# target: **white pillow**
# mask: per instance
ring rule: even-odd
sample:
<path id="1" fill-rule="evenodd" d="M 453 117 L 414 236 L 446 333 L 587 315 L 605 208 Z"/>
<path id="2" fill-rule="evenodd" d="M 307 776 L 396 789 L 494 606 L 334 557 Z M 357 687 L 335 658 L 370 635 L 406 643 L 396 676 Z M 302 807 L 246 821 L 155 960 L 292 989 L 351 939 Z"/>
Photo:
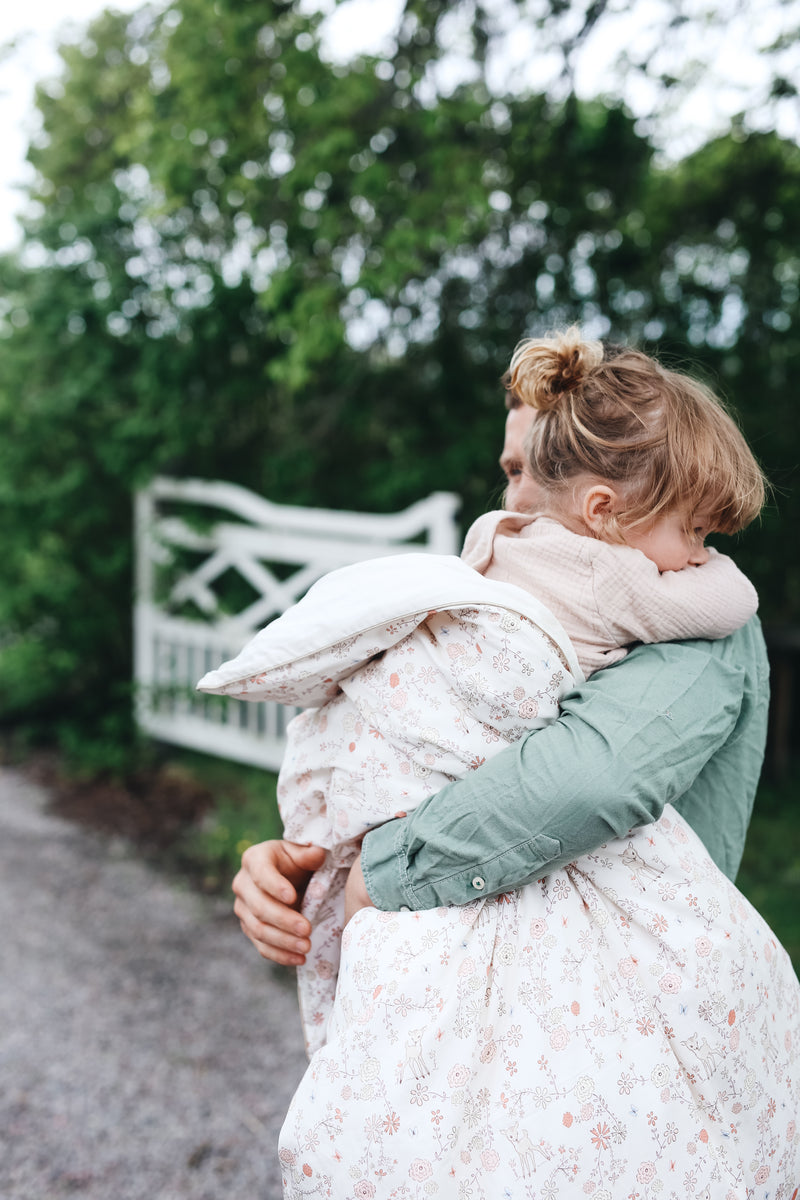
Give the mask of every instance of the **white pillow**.
<path id="1" fill-rule="evenodd" d="M 316 583 L 302 600 L 260 631 L 233 660 L 206 674 L 196 686 L 199 691 L 257 701 L 270 700 L 311 706 L 321 704 L 338 690 L 337 684 L 370 658 L 395 644 L 425 620 L 431 612 L 470 606 L 502 607 L 528 617 L 561 647 L 575 681 L 583 680 L 573 648 L 561 626 L 546 607 L 520 587 L 487 580 L 457 557 L 411 553 L 369 560 L 335 570 Z"/>

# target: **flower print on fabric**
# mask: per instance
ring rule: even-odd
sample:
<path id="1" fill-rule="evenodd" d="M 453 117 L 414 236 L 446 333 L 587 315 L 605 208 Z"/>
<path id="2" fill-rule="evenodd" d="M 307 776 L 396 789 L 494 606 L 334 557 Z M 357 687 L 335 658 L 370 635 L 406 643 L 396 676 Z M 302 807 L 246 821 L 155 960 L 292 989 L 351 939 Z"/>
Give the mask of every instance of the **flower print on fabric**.
<path id="1" fill-rule="evenodd" d="M 297 976 L 308 1053 L 323 1045 L 336 987 L 347 872 L 368 829 L 414 807 L 447 782 L 461 777 L 528 731 L 553 721 L 560 698 L 573 681 L 562 651 L 531 619 L 501 608 L 482 606 L 429 614 L 418 628 L 338 684 L 336 695 L 321 707 L 303 712 L 289 726 L 289 744 L 279 780 L 278 796 L 287 839 L 323 845 L 328 851 L 324 866 L 312 877 L 302 906 L 313 927 L 311 952 Z"/>
<path id="2" fill-rule="evenodd" d="M 691 829 L 668 806 L 658 824 L 636 830 L 513 894 L 426 912 L 360 911 L 343 931 L 342 888 L 361 834 L 374 824 L 411 809 L 449 779 L 460 777 L 522 734 L 555 719 L 573 659 L 531 620 L 502 608 L 482 605 L 428 614 L 418 629 L 337 682 L 325 704 L 297 718 L 280 782 L 287 837 L 326 845 L 327 862 L 310 883 L 303 906 L 314 927 L 312 952 L 299 984 L 312 1058 L 281 1133 L 280 1159 L 286 1199 L 316 1196 L 384 1200 L 439 1195 L 484 1200 L 590 1195 L 596 1200 L 682 1200 L 689 1194 L 790 1199 L 797 1182 L 800 1136 L 797 1131 L 800 989 L 788 959 L 769 929 L 716 867 Z M 355 665 L 365 641 L 347 645 Z"/>
<path id="3" fill-rule="evenodd" d="M 799 1093 L 800 989 L 787 956 L 761 918 L 715 866 L 690 828 L 668 806 L 660 822 L 629 834 L 518 892 L 458 908 L 409 913 L 359 912 L 345 930 L 339 984 L 326 1045 L 313 1057 L 280 1134 L 285 1196 L 367 1196 L 379 1200 L 418 1196 L 470 1196 L 471 1200 L 576 1196 L 680 1200 L 696 1195 L 790 1199 L 800 1177 Z"/>

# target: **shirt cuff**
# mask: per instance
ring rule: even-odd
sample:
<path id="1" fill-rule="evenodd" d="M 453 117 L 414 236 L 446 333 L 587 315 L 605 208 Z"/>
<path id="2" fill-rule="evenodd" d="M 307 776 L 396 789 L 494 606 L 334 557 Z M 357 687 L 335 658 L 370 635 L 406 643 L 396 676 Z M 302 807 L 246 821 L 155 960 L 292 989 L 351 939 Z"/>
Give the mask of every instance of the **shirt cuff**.
<path id="1" fill-rule="evenodd" d="M 408 818 L 397 818 L 369 832 L 362 843 L 362 870 L 367 890 L 375 906 L 383 911 L 416 910 L 463 904 L 476 899 L 494 896 L 508 889 L 508 880 L 513 877 L 520 886 L 571 860 L 569 854 L 562 856 L 562 844 L 557 839 L 543 833 L 527 838 L 489 858 L 416 887 L 412 886 L 408 869 L 409 857 L 407 840 Z"/>
<path id="2" fill-rule="evenodd" d="M 367 891 L 376 907 L 384 911 L 398 911 L 404 908 L 423 908 L 422 904 L 414 903 L 406 868 L 407 858 L 406 834 L 408 823 L 408 818 L 396 818 L 368 832 L 362 842 L 361 851 L 361 866 Z"/>

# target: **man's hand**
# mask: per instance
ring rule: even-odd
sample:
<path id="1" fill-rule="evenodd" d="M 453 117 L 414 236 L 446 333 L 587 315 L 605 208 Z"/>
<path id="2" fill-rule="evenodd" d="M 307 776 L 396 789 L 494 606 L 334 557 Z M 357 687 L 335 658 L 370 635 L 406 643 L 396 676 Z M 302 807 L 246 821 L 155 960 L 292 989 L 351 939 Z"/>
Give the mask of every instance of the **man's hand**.
<path id="1" fill-rule="evenodd" d="M 325 856 L 324 848 L 311 845 L 301 845 L 281 840 L 271 840 L 251 846 L 243 855 L 241 868 L 231 884 L 236 897 L 234 909 L 244 933 L 263 957 L 282 965 L 302 965 L 310 948 L 311 925 L 298 911 L 306 886 L 313 872 L 322 866 Z"/>
<path id="2" fill-rule="evenodd" d="M 367 891 L 361 866 L 361 858 L 360 853 L 351 868 L 345 888 L 345 925 L 358 910 L 367 907 L 375 907 Z"/>

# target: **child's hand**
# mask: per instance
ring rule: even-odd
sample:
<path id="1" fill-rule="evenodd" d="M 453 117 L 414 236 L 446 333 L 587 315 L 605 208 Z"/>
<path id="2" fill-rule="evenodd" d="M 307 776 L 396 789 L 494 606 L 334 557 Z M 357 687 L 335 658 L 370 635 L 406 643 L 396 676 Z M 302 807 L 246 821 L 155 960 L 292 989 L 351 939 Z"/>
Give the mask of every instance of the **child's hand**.
<path id="1" fill-rule="evenodd" d="M 360 853 L 350 871 L 345 888 L 345 926 L 354 914 L 361 909 L 367 907 L 375 907 L 367 891 L 361 866 L 361 858 Z"/>

